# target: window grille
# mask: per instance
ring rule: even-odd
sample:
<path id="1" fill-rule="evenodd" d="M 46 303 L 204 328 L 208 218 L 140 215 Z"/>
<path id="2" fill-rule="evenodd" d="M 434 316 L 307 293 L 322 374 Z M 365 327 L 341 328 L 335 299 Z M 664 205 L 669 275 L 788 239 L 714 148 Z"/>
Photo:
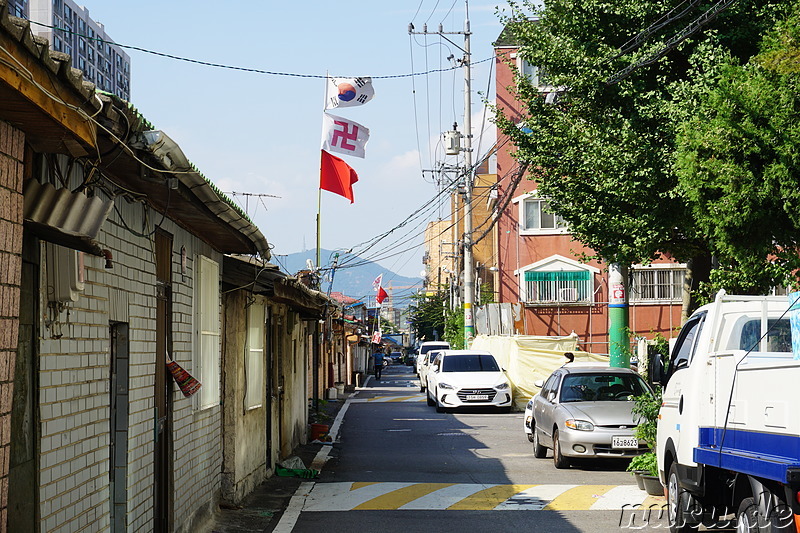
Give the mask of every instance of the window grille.
<path id="1" fill-rule="evenodd" d="M 682 301 L 683 287 L 686 270 L 682 268 L 648 268 L 646 269 L 633 269 L 632 274 L 632 281 L 630 293 L 630 301 L 635 302 L 662 301 Z"/>
<path id="2" fill-rule="evenodd" d="M 588 271 L 525 271 L 526 299 L 527 303 L 574 303 L 587 304 L 592 303 L 593 287 L 592 273 Z"/>

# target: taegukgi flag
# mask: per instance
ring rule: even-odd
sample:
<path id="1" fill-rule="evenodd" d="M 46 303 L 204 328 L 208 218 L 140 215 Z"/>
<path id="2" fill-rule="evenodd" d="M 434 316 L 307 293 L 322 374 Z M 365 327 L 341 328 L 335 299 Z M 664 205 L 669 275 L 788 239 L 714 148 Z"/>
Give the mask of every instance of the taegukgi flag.
<path id="1" fill-rule="evenodd" d="M 369 129 L 362 125 L 354 121 L 323 112 L 322 144 L 321 148 L 328 151 L 363 158 L 365 157 L 365 148 L 369 138 Z"/>
<path id="2" fill-rule="evenodd" d="M 333 109 L 341 107 L 353 107 L 362 105 L 370 101 L 374 96 L 374 92 L 371 77 L 343 78 L 334 78 L 328 77 L 326 85 L 326 98 L 325 109 Z"/>

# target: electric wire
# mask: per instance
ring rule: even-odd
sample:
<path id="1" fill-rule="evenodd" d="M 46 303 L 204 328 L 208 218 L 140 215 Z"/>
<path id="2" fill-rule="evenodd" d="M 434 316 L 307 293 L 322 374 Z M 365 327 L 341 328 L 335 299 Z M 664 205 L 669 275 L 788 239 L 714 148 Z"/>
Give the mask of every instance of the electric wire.
<path id="1" fill-rule="evenodd" d="M 626 78 L 633 72 L 639 68 L 651 65 L 658 61 L 662 57 L 709 23 L 721 12 L 738 0 L 721 0 L 665 42 L 662 48 L 643 59 L 617 72 L 606 81 L 606 85 L 613 85 Z"/>
<path id="2" fill-rule="evenodd" d="M 231 65 L 200 60 L 152 50 L 138 46 L 122 44 L 96 37 L 91 37 L 68 29 L 29 20 L 30 23 L 69 33 L 90 40 L 114 45 L 122 48 L 134 50 L 144 53 L 179 61 L 211 67 L 266 75 L 287 77 L 321 79 L 328 79 L 328 74 L 308 74 L 276 71 L 247 67 L 242 67 Z M 369 76 L 373 79 L 394 79 L 426 75 L 438 72 L 434 70 L 426 72 Z M 491 57 L 475 62 L 481 63 L 495 59 Z M 444 70 L 447 71 L 456 69 L 459 67 L 455 66 Z"/>
<path id="3" fill-rule="evenodd" d="M 412 101 L 414 113 L 414 123 L 415 133 L 420 170 L 424 180 L 424 167 L 422 159 L 422 153 L 420 141 L 419 121 L 417 103 L 416 81 L 415 77 L 411 77 L 412 89 Z M 411 71 L 414 72 L 413 35 L 409 33 L 409 48 L 411 67 Z M 420 3 L 420 8 L 422 3 L 423 0 Z"/>

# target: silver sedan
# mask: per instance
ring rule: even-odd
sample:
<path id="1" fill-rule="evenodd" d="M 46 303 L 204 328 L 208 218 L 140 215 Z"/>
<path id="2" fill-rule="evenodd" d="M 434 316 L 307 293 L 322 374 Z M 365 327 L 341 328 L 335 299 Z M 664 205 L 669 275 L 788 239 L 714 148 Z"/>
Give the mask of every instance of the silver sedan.
<path id="1" fill-rule="evenodd" d="M 568 364 L 556 370 L 541 386 L 543 390 L 533 398 L 533 419 L 531 423 L 534 457 L 545 458 L 548 448 L 552 449 L 555 468 L 569 468 L 571 459 L 582 458 L 631 458 L 648 450 L 647 444 L 634 436 L 634 430 L 638 422 L 632 411 L 635 396 L 653 392 L 642 378 L 632 370 L 595 365 Z"/>

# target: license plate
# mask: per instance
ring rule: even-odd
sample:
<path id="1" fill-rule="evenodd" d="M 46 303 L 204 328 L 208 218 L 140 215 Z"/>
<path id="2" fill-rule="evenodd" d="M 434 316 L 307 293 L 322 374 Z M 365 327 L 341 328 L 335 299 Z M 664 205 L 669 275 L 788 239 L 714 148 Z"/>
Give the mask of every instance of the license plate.
<path id="1" fill-rule="evenodd" d="M 485 400 L 483 401 L 489 400 L 489 396 L 487 395 L 467 395 L 466 398 L 467 401 L 478 401 Z"/>
<path id="2" fill-rule="evenodd" d="M 636 437 L 614 436 L 612 438 L 612 448 L 619 449 L 638 449 L 639 445 L 639 441 Z"/>

